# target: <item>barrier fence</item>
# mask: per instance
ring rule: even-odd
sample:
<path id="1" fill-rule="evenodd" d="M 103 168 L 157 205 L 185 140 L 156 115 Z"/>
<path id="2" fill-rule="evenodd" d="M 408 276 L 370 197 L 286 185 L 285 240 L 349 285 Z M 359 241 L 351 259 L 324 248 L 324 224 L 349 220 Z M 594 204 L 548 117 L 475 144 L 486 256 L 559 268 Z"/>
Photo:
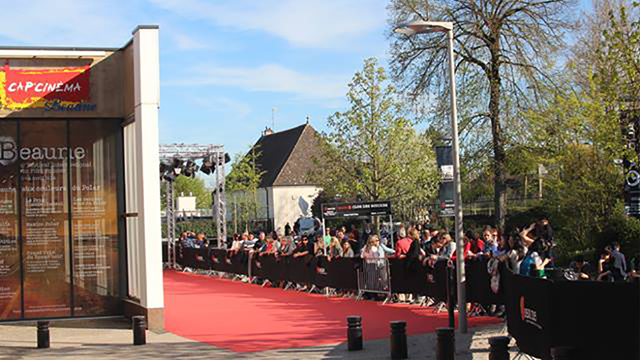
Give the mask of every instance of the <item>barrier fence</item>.
<path id="1" fill-rule="evenodd" d="M 551 348 L 567 346 L 575 348 L 580 354 L 580 359 L 640 359 L 640 283 L 610 283 L 587 281 L 558 281 L 515 275 L 504 266 L 500 266 L 500 287 L 496 294 L 491 289 L 491 276 L 487 269 L 488 259 L 470 259 L 465 261 L 467 298 L 469 303 L 505 305 L 509 334 L 515 338 L 519 348 L 523 353 L 543 359 L 550 359 Z M 361 258 L 338 258 L 330 260 L 325 257 L 275 257 L 270 255 L 251 258 L 246 251 L 229 257 L 225 249 L 203 249 L 183 248 L 178 254 L 178 263 L 183 267 L 257 277 L 274 281 L 283 281 L 346 290 L 368 289 L 391 293 L 407 293 L 428 296 L 439 301 L 447 301 L 447 285 L 455 292 L 455 285 L 447 284 L 447 261 L 441 261 L 432 266 L 425 265 L 415 259 L 388 259 L 380 263 L 364 264 Z M 375 269 L 363 273 L 364 266 L 374 266 Z M 359 284 L 358 274 L 373 276 L 369 278 L 362 277 Z"/>

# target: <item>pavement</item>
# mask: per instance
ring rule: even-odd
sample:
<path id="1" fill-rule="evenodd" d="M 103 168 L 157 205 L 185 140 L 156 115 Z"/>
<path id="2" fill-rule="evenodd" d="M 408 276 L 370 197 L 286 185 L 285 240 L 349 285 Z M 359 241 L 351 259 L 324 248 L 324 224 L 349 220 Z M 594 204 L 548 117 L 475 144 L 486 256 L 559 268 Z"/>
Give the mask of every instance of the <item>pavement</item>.
<path id="1" fill-rule="evenodd" d="M 47 349 L 36 349 L 36 323 L 21 323 L 0 325 L 0 360 L 19 359 L 173 359 L 341 359 L 390 359 L 389 339 L 365 341 L 363 351 L 347 352 L 345 328 L 345 342 L 336 344 L 289 349 L 244 353 L 236 353 L 206 344 L 193 341 L 168 332 L 158 333 L 147 331 L 147 345 L 134 346 L 132 331 L 126 319 L 103 319 L 99 320 L 77 320 L 51 321 L 50 334 L 51 347 Z M 470 329 L 468 334 L 455 333 L 456 359 L 472 359 L 484 360 L 489 359 L 489 351 L 488 338 L 507 334 L 502 324 Z M 407 341 L 409 358 L 435 359 L 435 351 L 436 337 L 434 333 L 409 336 Z M 514 344 L 512 339 L 511 347 L 513 355 Z"/>

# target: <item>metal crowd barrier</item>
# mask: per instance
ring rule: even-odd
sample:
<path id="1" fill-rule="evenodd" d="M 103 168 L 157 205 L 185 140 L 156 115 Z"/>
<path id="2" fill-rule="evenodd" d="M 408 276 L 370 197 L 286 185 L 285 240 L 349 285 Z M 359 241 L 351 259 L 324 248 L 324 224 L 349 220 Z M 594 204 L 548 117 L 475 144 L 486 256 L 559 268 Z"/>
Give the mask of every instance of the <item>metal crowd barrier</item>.
<path id="1" fill-rule="evenodd" d="M 361 267 L 357 270 L 358 278 L 358 298 L 362 298 L 365 293 L 377 293 L 386 295 L 384 302 L 385 303 L 391 299 L 391 292 L 390 269 L 388 259 L 383 258 L 381 259 L 363 259 Z"/>

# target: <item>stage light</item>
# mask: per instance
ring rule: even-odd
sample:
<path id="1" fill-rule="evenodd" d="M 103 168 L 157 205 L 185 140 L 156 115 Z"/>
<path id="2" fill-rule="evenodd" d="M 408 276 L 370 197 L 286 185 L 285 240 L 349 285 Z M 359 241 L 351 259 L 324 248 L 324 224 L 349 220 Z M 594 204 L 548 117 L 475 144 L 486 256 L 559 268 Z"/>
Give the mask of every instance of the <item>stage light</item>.
<path id="1" fill-rule="evenodd" d="M 215 168 L 214 167 L 214 163 L 212 157 L 208 157 L 204 159 L 201 168 L 200 166 L 200 171 L 201 171 L 206 174 L 209 175 L 214 172 Z"/>
<path id="2" fill-rule="evenodd" d="M 183 175 L 186 176 L 191 177 L 195 177 L 196 174 L 199 168 L 197 164 L 192 160 L 187 160 L 183 168 Z"/>
<path id="3" fill-rule="evenodd" d="M 177 158 L 174 158 L 173 161 L 173 173 L 176 175 L 180 175 L 182 170 L 183 162 L 183 161 Z"/>

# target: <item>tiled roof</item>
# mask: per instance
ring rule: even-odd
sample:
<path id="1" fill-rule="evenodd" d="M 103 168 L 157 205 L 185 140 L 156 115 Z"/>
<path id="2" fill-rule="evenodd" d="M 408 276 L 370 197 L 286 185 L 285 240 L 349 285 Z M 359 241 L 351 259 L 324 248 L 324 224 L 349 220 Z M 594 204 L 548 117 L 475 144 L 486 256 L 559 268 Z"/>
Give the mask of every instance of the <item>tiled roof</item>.
<path id="1" fill-rule="evenodd" d="M 308 172 L 312 169 L 314 164 L 313 160 L 314 152 L 319 151 L 318 143 L 319 137 L 316 131 L 308 124 L 305 124 L 294 128 L 262 136 L 256 143 L 253 148 L 260 153 L 257 159 L 257 168 L 264 172 L 260 184 L 261 188 L 274 186 L 297 185 L 311 185 L 308 180 Z"/>

